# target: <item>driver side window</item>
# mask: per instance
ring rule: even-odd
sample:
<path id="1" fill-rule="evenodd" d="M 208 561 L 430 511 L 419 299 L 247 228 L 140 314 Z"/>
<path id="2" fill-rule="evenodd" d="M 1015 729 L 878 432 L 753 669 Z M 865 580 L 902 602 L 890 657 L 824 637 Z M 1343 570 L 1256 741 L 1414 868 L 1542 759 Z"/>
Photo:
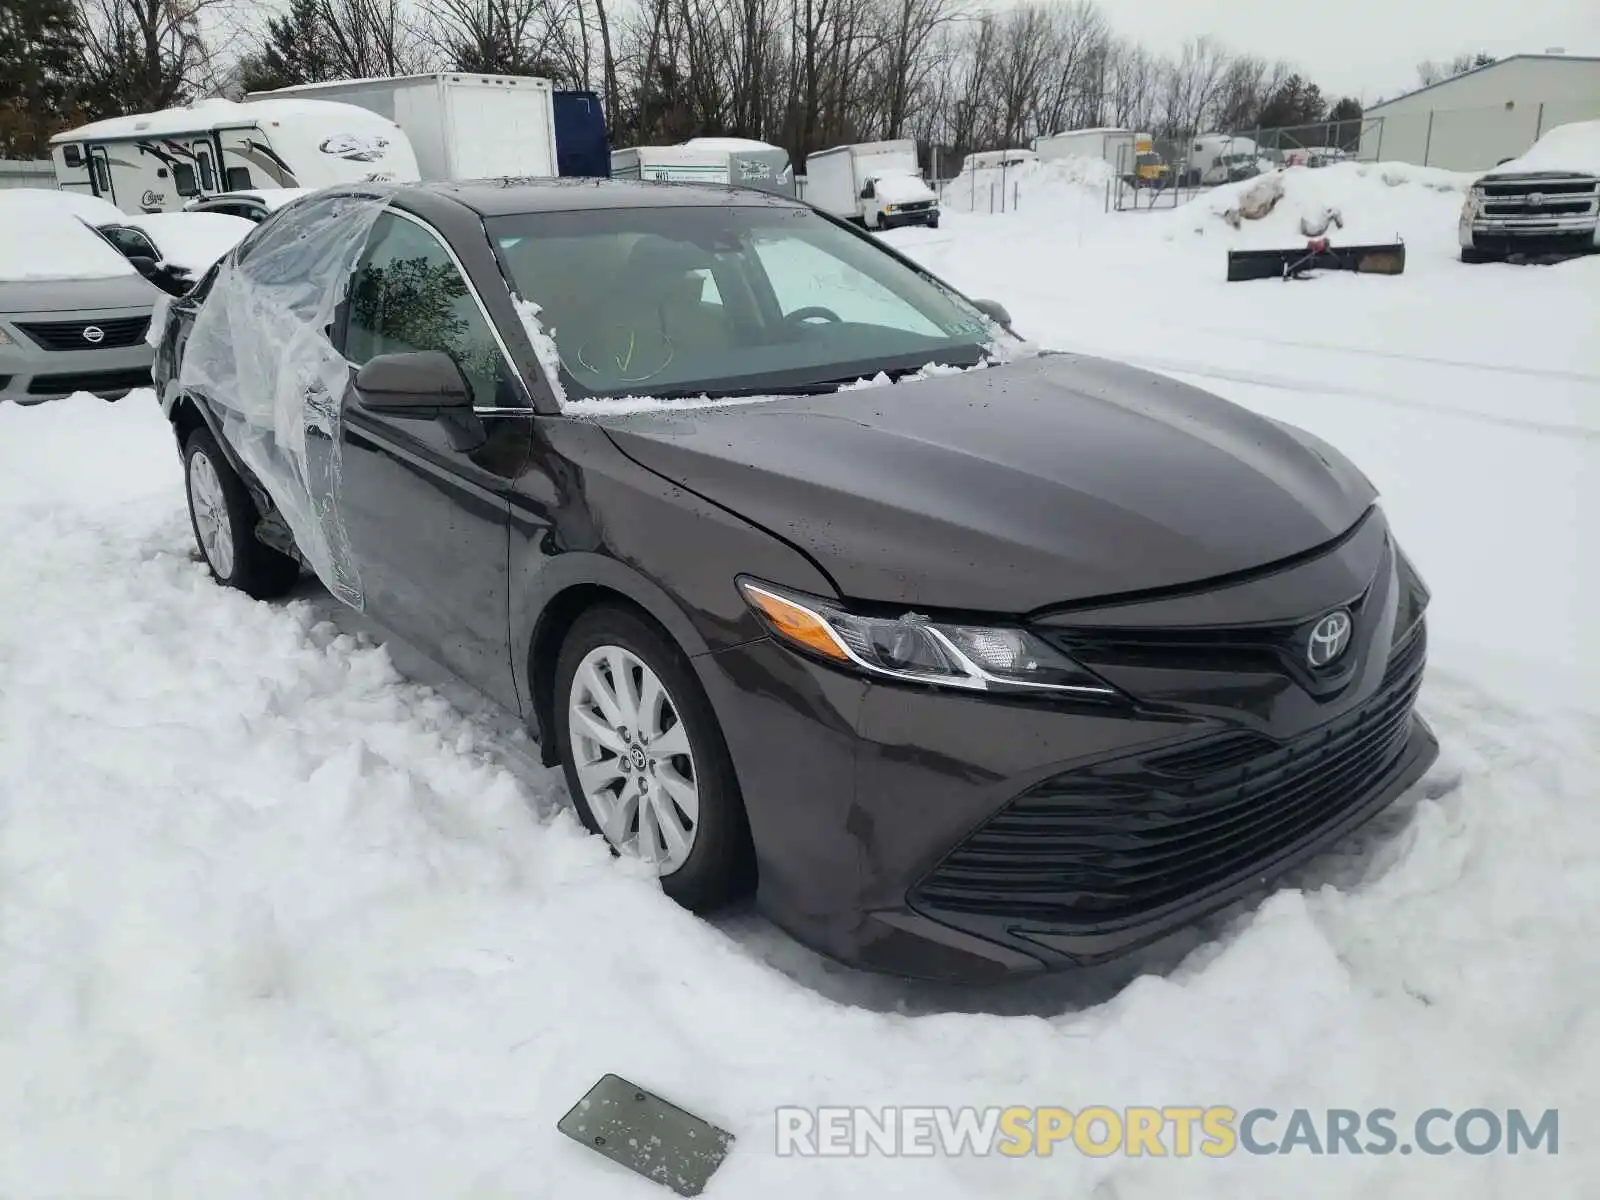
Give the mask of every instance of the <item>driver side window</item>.
<path id="1" fill-rule="evenodd" d="M 347 359 L 357 367 L 382 354 L 436 350 L 447 354 L 458 364 L 467 380 L 476 407 L 522 407 L 526 404 L 462 273 L 432 232 L 411 221 L 387 212 L 377 220 L 366 253 L 351 282 L 344 351 Z"/>

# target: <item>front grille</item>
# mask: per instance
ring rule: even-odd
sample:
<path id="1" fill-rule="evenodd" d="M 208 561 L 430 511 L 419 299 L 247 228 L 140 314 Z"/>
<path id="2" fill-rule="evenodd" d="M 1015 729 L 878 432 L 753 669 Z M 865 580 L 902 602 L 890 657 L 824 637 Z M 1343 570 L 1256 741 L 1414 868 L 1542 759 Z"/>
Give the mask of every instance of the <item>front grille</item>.
<path id="1" fill-rule="evenodd" d="M 110 371 L 67 373 L 34 376 L 29 382 L 28 393 L 35 395 L 65 396 L 78 392 L 100 393 L 152 386 L 152 379 L 148 367 Z"/>
<path id="2" fill-rule="evenodd" d="M 1324 695 L 1349 682 L 1357 662 L 1349 655 L 1323 668 L 1310 668 L 1304 653 L 1311 630 L 1325 612 L 1298 621 L 1256 626 L 1106 627 L 1037 628 L 1037 632 L 1063 652 L 1092 668 L 1150 668 L 1179 671 L 1277 674 L 1287 676 L 1313 694 Z M 1344 605 L 1358 629 L 1373 591 L 1369 589 Z"/>
<path id="3" fill-rule="evenodd" d="M 1419 620 L 1393 647 L 1380 689 L 1358 708 L 1285 744 L 1251 733 L 1232 731 L 1190 746 L 1100 765 L 1053 778 L 1016 798 L 942 861 L 911 893 L 915 906 L 1058 927 L 1117 926 L 1215 886 L 1247 877 L 1357 807 L 1391 774 L 1406 745 L 1426 654 L 1426 630 Z"/>
<path id="4" fill-rule="evenodd" d="M 924 201 L 900 204 L 895 207 L 897 211 L 903 213 L 923 212 L 927 211 L 933 207 L 934 201 Z"/>
<path id="5" fill-rule="evenodd" d="M 124 348 L 136 345 L 144 340 L 150 318 L 146 316 L 124 318 L 33 323 L 19 323 L 17 327 L 42 348 L 53 351 L 78 351 L 98 349 Z M 87 329 L 99 329 L 103 336 L 97 341 L 84 337 Z"/>

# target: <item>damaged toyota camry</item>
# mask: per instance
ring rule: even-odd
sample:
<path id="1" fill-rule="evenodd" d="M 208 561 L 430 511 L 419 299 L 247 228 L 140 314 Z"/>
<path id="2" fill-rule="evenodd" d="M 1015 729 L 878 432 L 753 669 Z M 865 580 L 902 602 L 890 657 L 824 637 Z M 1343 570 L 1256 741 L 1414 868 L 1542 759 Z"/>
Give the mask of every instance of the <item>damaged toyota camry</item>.
<path id="1" fill-rule="evenodd" d="M 195 539 L 215 579 L 261 599 L 285 593 L 308 568 L 337 596 L 519 715 L 566 778 L 578 817 L 618 852 L 651 863 L 669 897 L 701 913 L 753 891 L 761 909 L 802 942 L 849 964 L 912 976 L 973 981 L 1094 963 L 1126 953 L 1260 888 L 1348 834 L 1413 784 L 1437 757 L 1437 740 L 1414 708 L 1424 668 L 1426 587 L 1398 545 L 1370 483 L 1343 455 L 1317 438 L 1180 383 L 1104 360 L 1032 349 L 996 303 L 970 300 L 877 240 L 793 200 L 728 187 L 551 180 L 365 185 L 312 195 L 268 218 L 169 312 L 154 374 L 183 459 Z"/>

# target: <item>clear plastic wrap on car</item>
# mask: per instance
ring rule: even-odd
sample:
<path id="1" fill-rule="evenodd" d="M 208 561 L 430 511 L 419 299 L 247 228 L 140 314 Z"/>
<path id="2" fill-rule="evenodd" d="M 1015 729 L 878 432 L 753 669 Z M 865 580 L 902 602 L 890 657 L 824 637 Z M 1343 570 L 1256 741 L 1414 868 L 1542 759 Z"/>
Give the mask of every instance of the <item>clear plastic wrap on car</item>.
<path id="1" fill-rule="evenodd" d="M 178 385 L 209 400 L 221 419 L 223 436 L 268 491 L 313 571 L 336 598 L 357 609 L 365 607 L 358 567 L 350 549 L 341 509 L 342 451 L 341 407 L 351 368 L 329 337 L 356 265 L 376 221 L 388 204 L 387 190 L 309 199 L 266 225 L 219 274 L 195 317 L 179 368 Z"/>

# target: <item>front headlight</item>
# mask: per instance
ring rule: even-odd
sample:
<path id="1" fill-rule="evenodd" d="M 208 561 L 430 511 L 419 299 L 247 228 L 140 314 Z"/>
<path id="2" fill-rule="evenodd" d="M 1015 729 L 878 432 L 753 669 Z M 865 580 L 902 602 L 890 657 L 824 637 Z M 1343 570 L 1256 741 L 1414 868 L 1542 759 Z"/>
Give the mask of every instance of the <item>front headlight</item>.
<path id="1" fill-rule="evenodd" d="M 864 616 L 814 598 L 799 595 L 742 577 L 737 583 L 744 597 L 775 637 L 793 649 L 871 675 L 928 685 L 998 693 L 1043 692 L 1088 699 L 1114 699 L 1120 693 L 1027 631 L 1013 627 L 941 623 L 913 614 L 891 618 Z"/>

